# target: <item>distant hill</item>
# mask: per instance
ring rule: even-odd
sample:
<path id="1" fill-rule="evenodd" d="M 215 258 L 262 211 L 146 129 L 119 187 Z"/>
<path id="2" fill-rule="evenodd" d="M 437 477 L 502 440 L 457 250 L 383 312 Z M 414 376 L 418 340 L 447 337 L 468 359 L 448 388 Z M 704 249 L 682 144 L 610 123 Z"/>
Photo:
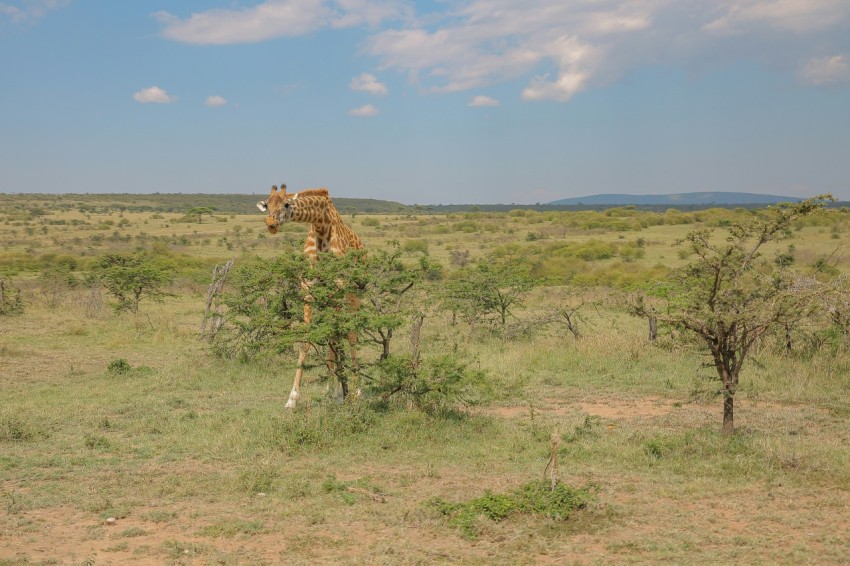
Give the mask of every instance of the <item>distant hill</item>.
<path id="1" fill-rule="evenodd" d="M 35 198 L 49 199 L 50 207 L 69 208 L 79 208 L 86 211 L 121 210 L 136 212 L 186 212 L 189 208 L 197 206 L 212 207 L 217 213 L 228 214 L 247 214 L 258 213 L 256 206 L 257 201 L 266 198 L 268 193 L 259 193 L 253 194 L 166 193 L 137 194 L 133 193 L 104 193 L 47 195 L 34 193 L 0 194 L 0 210 L 5 206 L 18 202 L 25 204 Z M 333 197 L 334 204 L 341 213 L 381 214 L 398 213 L 407 213 L 412 208 L 397 202 L 373 199 Z"/>
<path id="2" fill-rule="evenodd" d="M 398 202 L 374 199 L 333 197 L 336 208 L 344 214 L 441 214 L 488 212 L 506 212 L 516 209 L 543 211 L 567 211 L 602 210 L 618 206 L 633 205 L 642 210 L 664 211 L 671 208 L 687 211 L 718 207 L 723 208 L 760 208 L 776 202 L 797 202 L 801 198 L 746 193 L 712 192 L 663 195 L 623 195 L 613 194 L 564 199 L 548 203 L 524 204 L 455 204 L 407 205 Z M 85 212 L 124 211 L 185 213 L 190 207 L 201 206 L 213 208 L 217 214 L 258 214 L 255 204 L 267 194 L 152 193 L 144 194 L 116 193 L 106 194 L 100 193 L 74 194 L 0 193 L 0 213 L 8 209 L 32 207 L 34 201 L 46 209 L 78 209 Z M 832 207 L 850 206 L 849 202 L 838 202 L 827 205 Z"/>
<path id="3" fill-rule="evenodd" d="M 735 192 L 695 192 L 687 193 L 656 195 L 600 194 L 581 197 L 561 199 L 548 203 L 554 205 L 588 205 L 592 206 L 605 205 L 625 205 L 674 206 L 710 205 L 714 204 L 721 206 L 751 204 L 768 204 L 780 202 L 798 202 L 805 199 L 793 197 Z"/>

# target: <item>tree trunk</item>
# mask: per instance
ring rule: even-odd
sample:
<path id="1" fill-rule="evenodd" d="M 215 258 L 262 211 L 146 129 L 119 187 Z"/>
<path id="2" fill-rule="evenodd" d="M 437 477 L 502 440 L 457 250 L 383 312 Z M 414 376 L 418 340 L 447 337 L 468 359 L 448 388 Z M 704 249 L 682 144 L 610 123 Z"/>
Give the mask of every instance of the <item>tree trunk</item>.
<path id="1" fill-rule="evenodd" d="M 335 340 L 329 342 L 328 347 L 328 358 L 327 365 L 329 370 L 329 374 L 332 380 L 335 379 L 340 384 L 342 391 L 342 400 L 344 401 L 350 397 L 348 395 L 349 391 L 347 373 L 347 360 L 345 359 L 346 353 L 344 348 L 340 348 Z"/>
<path id="2" fill-rule="evenodd" d="M 561 314 L 565 320 L 568 329 L 574 337 L 575 340 L 579 340 L 581 337 L 580 333 L 578 329 L 577 321 L 571 316 L 578 310 L 570 312 L 567 308 L 561 309 Z"/>
<path id="3" fill-rule="evenodd" d="M 380 356 L 380 360 L 385 360 L 389 357 L 390 353 L 390 343 L 393 335 L 393 331 L 391 328 L 387 330 L 386 334 L 382 335 L 382 352 Z"/>
<path id="4" fill-rule="evenodd" d="M 648 316 L 649 326 L 649 342 L 655 342 L 657 335 L 657 320 L 655 316 Z"/>
<path id="5" fill-rule="evenodd" d="M 724 435 L 731 435 L 734 431 L 734 404 L 733 406 L 734 398 L 727 392 L 725 392 L 724 401 L 723 426 L 722 431 Z"/>
<path id="6" fill-rule="evenodd" d="M 717 355 L 715 358 L 716 367 L 722 384 L 723 402 L 723 420 L 722 433 L 725 435 L 730 435 L 734 433 L 734 396 L 737 388 L 738 378 L 731 360 L 727 356 Z"/>
<path id="7" fill-rule="evenodd" d="M 424 321 L 424 315 L 417 313 L 413 318 L 413 322 L 411 332 L 411 356 L 414 370 L 418 368 L 420 360 L 420 343 L 421 331 Z"/>

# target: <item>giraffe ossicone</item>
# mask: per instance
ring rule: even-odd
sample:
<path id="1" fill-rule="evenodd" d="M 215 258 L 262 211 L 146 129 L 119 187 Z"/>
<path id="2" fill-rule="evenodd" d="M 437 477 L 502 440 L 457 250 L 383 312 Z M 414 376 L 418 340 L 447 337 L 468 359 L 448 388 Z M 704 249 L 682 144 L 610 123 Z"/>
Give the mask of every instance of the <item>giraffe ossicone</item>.
<path id="1" fill-rule="evenodd" d="M 281 224 L 288 222 L 307 223 L 309 227 L 304 246 L 304 252 L 311 261 L 318 261 L 319 252 L 330 252 L 337 256 L 343 255 L 351 249 L 362 249 L 362 242 L 355 232 L 344 223 L 341 216 L 333 204 L 327 189 L 308 189 L 295 193 L 287 193 L 285 184 L 281 184 L 280 191 L 276 186 L 272 186 L 268 199 L 257 203 L 257 207 L 266 214 L 265 223 L 269 232 L 274 235 L 279 231 Z M 300 395 L 300 387 L 304 364 L 309 350 L 309 343 L 303 343 L 300 349 L 293 386 L 285 408 L 295 408 Z M 312 321 L 311 303 L 307 301 L 304 308 L 304 322 L 308 324 Z M 328 364 L 331 369 L 335 363 L 333 351 L 330 348 Z M 349 335 L 352 348 L 352 358 L 357 359 L 354 350 L 355 336 Z M 302 288 L 309 289 L 310 282 L 301 281 Z M 354 308 L 358 306 L 356 299 L 351 301 Z M 347 392 L 343 386 L 343 395 Z"/>

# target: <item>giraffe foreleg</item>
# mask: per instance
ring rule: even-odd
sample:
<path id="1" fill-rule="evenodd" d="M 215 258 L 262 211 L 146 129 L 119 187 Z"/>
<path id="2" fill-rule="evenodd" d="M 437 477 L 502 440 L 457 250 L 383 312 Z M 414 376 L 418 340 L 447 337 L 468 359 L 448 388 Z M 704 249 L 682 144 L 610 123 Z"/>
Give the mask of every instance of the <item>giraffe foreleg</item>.
<path id="1" fill-rule="evenodd" d="M 290 409 L 294 409 L 300 396 L 300 387 L 303 374 L 303 366 L 309 351 L 309 343 L 305 342 L 301 344 L 293 385 L 287 403 L 285 404 L 285 408 Z"/>
<path id="2" fill-rule="evenodd" d="M 309 350 L 310 344 L 307 342 L 303 342 L 300 348 L 293 385 L 287 403 L 286 401 L 285 408 L 290 409 L 294 409 L 300 396 L 300 391 L 301 381 L 303 374 L 304 366 Z M 312 322 L 312 316 L 311 307 L 308 301 L 304 306 L 304 321 L 306 325 Z M 307 289 L 310 287 L 304 282 L 302 282 L 302 288 Z M 305 300 L 309 301 L 310 298 L 308 294 Z"/>

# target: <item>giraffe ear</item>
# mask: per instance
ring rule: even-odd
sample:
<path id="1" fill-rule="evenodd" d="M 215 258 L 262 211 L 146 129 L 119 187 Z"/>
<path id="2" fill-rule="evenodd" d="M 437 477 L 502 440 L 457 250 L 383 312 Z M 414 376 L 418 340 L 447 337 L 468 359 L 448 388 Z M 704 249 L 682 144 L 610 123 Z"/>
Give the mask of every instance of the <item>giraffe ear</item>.
<path id="1" fill-rule="evenodd" d="M 259 210 L 265 212 L 267 212 L 268 209 L 267 204 L 265 201 L 259 201 L 256 205 Z"/>

